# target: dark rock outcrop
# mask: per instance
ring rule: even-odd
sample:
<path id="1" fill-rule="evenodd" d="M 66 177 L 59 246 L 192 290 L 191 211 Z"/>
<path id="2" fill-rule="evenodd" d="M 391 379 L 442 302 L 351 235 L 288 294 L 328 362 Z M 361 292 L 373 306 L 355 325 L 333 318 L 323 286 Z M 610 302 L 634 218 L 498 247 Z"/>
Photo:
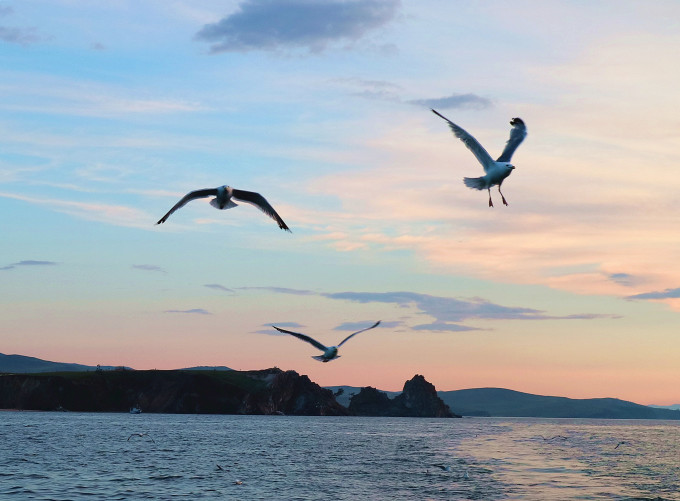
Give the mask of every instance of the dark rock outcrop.
<path id="1" fill-rule="evenodd" d="M 411 417 L 460 417 L 450 411 L 449 407 L 438 397 L 434 385 L 426 381 L 422 375 L 416 375 L 411 380 L 407 381 L 401 394 L 391 399 L 384 393 L 371 387 L 364 388 L 350 399 L 349 410 L 352 414 L 364 416 L 388 416 Z"/>
<path id="2" fill-rule="evenodd" d="M 327 415 L 345 415 L 349 412 L 336 402 L 331 391 L 322 388 L 295 372 L 270 369 L 261 371 L 115 371 L 41 374 L 0 374 L 0 409 L 53 410 L 123 412 L 135 406 L 146 412 L 173 413 L 257 414 Z"/>

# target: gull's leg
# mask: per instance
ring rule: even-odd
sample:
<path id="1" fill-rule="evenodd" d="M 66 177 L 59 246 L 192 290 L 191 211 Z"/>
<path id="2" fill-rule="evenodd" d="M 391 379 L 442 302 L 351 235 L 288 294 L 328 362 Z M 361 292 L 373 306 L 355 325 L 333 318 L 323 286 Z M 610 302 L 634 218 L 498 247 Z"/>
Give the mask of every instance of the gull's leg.
<path id="1" fill-rule="evenodd" d="M 489 207 L 493 207 L 493 203 L 491 198 L 490 189 L 491 188 L 488 188 L 489 198 Z"/>
<path id="2" fill-rule="evenodd" d="M 507 206 L 508 206 L 508 204 L 501 191 L 501 187 L 499 183 L 499 185 L 498 190 L 501 195 L 503 204 Z"/>

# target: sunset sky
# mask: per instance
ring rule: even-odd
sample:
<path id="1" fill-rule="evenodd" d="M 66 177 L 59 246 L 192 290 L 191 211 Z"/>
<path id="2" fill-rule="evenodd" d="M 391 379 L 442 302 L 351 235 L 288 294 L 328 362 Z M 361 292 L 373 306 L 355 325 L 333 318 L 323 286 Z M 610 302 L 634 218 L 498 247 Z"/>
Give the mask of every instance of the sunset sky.
<path id="1" fill-rule="evenodd" d="M 680 404 L 680 66 L 678 62 L 680 2 L 670 1 L 222 0 L 0 0 L 0 353 L 32 356 L 54 361 L 164 369 L 218 364 L 241 370 L 278 367 L 303 373 L 321 385 L 371 386 L 396 391 L 415 374 L 423 374 L 439 391 L 488 386 L 576 398 L 615 397 L 646 404 Z M 495 208 L 488 208 L 486 193 L 465 188 L 461 178 L 483 175 L 480 164 L 430 108 L 436 109 L 475 136 L 495 159 L 509 136 L 511 117 L 522 117 L 530 134 L 512 157 L 516 168 L 502 186 L 508 208 L 493 189 Z M 160 225 L 154 224 L 187 191 L 227 185 L 264 194 L 292 230 L 290 234 L 249 204 L 218 212 L 204 200 L 192 202 Z M 319 350 L 290 336 L 277 333 L 271 324 L 305 333 L 329 345 L 380 319 L 383 325 L 354 338 L 340 349 L 341 358 L 325 365 L 311 359 Z"/>

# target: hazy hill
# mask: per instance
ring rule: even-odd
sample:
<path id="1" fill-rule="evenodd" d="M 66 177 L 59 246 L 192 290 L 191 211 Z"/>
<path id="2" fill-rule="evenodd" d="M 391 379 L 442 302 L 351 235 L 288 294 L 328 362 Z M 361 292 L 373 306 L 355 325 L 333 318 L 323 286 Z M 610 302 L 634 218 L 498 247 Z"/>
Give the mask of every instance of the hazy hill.
<path id="1" fill-rule="evenodd" d="M 680 404 L 674 404 L 672 405 L 665 406 L 657 405 L 650 405 L 649 407 L 661 409 L 676 410 L 680 410 Z"/>
<path id="2" fill-rule="evenodd" d="M 14 374 L 29 373 L 64 372 L 70 372 L 93 371 L 98 367 L 80 364 L 55 362 L 44 360 L 38 358 L 20 355 L 6 355 L 0 353 L 0 373 L 16 373 Z M 179 369 L 177 370 L 193 370 L 200 371 L 209 370 L 224 371 L 233 370 L 225 366 L 199 366 Z M 119 366 L 101 366 L 101 370 L 113 370 L 119 368 Z M 124 368 L 130 369 L 128 366 Z"/>
<path id="3" fill-rule="evenodd" d="M 6 355 L 0 353 L 0 373 L 34 373 L 57 372 L 72 372 L 91 371 L 96 370 L 97 366 L 91 366 L 79 364 L 54 362 L 43 360 L 38 358 L 20 355 Z M 117 367 L 112 366 L 101 366 L 101 370 L 112 370 Z"/>
<path id="4" fill-rule="evenodd" d="M 638 419 L 680 419 L 680 411 L 655 408 L 613 398 L 573 399 L 562 397 L 536 395 L 498 388 L 479 388 L 451 391 L 442 391 L 438 392 L 441 399 L 450 407 L 452 411 L 465 416 L 531 417 Z"/>
<path id="5" fill-rule="evenodd" d="M 189 371 L 207 371 L 211 370 L 216 371 L 231 371 L 232 369 L 228 367 L 224 366 L 195 366 L 197 367 L 193 367 L 178 369 L 176 370 Z"/>

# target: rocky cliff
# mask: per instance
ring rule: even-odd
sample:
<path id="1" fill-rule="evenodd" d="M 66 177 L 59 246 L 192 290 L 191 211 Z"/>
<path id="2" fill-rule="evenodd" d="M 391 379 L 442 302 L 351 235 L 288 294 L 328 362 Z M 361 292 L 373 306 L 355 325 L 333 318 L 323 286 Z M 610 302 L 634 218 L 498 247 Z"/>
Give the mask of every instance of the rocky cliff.
<path id="1" fill-rule="evenodd" d="M 450 411 L 449 407 L 438 397 L 434 385 L 426 381 L 422 375 L 416 375 L 411 380 L 407 381 L 401 394 L 391 399 L 384 393 L 371 387 L 364 388 L 350 399 L 349 410 L 352 414 L 363 416 L 391 416 L 414 417 L 460 417 Z"/>
<path id="2" fill-rule="evenodd" d="M 336 402 L 331 391 L 322 388 L 297 372 L 269 369 L 260 371 L 108 371 L 42 374 L 0 374 L 0 409 L 93 411 L 122 412 L 133 406 L 139 407 L 145 412 L 174 413 L 264 414 L 321 415 L 345 415 L 349 412 Z"/>

